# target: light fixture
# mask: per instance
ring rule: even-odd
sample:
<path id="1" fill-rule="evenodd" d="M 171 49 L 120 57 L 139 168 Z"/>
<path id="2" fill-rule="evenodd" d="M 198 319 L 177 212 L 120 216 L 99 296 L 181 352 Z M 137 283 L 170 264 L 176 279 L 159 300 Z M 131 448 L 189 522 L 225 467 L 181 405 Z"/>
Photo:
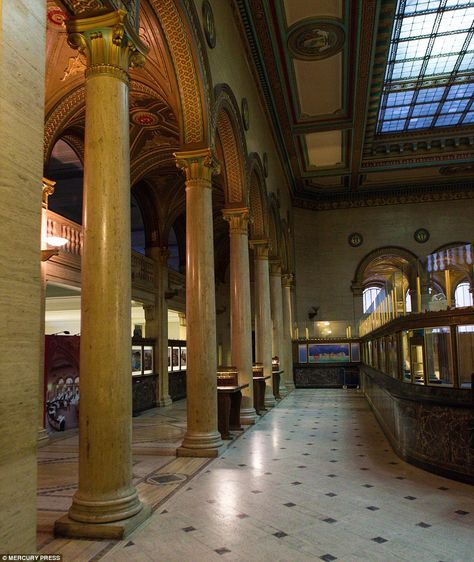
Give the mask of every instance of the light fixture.
<path id="1" fill-rule="evenodd" d="M 52 248 L 41 250 L 41 261 L 47 261 L 53 257 L 59 255 L 59 248 L 65 245 L 68 241 L 66 238 L 54 236 L 46 237 L 46 243 L 54 248 Z"/>

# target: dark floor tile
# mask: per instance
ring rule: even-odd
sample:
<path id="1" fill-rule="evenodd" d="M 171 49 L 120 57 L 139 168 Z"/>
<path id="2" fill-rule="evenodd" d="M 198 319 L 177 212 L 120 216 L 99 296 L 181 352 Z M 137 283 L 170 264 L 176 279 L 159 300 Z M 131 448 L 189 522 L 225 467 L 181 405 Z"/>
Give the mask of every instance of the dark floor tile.
<path id="1" fill-rule="evenodd" d="M 294 507 L 296 504 L 292 502 L 288 502 L 288 503 L 283 504 L 284 506 L 289 507 Z"/>
<path id="2" fill-rule="evenodd" d="M 325 562 L 331 562 L 338 559 L 330 554 L 326 554 L 322 556 L 319 558 Z"/>
<path id="3" fill-rule="evenodd" d="M 389 463 L 389 464 L 394 465 L 400 464 L 398 462 L 392 461 L 390 462 Z"/>
<path id="4" fill-rule="evenodd" d="M 468 514 L 471 513 L 463 510 L 458 510 L 456 511 L 455 512 L 455 513 L 463 516 Z"/>
<path id="5" fill-rule="evenodd" d="M 368 506 L 366 509 L 373 511 L 376 511 L 380 509 L 379 507 L 373 506 Z"/>
<path id="6" fill-rule="evenodd" d="M 338 494 L 331 492 L 324 494 L 329 497 L 334 497 L 338 495 Z"/>
<path id="7" fill-rule="evenodd" d="M 332 518 L 329 517 L 322 520 L 323 521 L 331 524 L 336 522 L 338 521 Z"/>
<path id="8" fill-rule="evenodd" d="M 368 471 L 370 469 L 366 467 L 361 467 L 360 470 L 364 471 Z"/>
<path id="9" fill-rule="evenodd" d="M 422 522 L 419 522 L 419 523 L 415 525 L 418 526 L 422 528 L 428 528 L 432 526 L 433 525 Z"/>
<path id="10" fill-rule="evenodd" d="M 224 547 L 213 550 L 218 554 L 220 555 L 224 554 L 229 553 L 232 551 Z"/>
<path id="11" fill-rule="evenodd" d="M 298 481 L 294 481 L 293 483 L 292 481 L 292 485 L 298 485 L 302 484 L 302 483 Z"/>
<path id="12" fill-rule="evenodd" d="M 212 504 L 216 503 L 216 500 L 207 500 L 206 499 L 207 503 Z"/>
<path id="13" fill-rule="evenodd" d="M 248 466 L 246 465 L 248 464 L 242 463 L 237 466 L 242 467 Z"/>
<path id="14" fill-rule="evenodd" d="M 299 465 L 298 468 L 303 469 L 308 468 L 304 465 Z"/>
<path id="15" fill-rule="evenodd" d="M 337 463 L 338 461 L 333 459 L 328 462 L 334 463 Z"/>
<path id="16" fill-rule="evenodd" d="M 195 530 L 196 530 L 193 526 L 189 526 L 181 529 L 186 532 L 191 532 Z"/>
<path id="17" fill-rule="evenodd" d="M 413 496 L 405 496 L 404 499 L 411 500 L 416 500 L 417 498 Z"/>
<path id="18" fill-rule="evenodd" d="M 248 514 L 244 513 L 240 513 L 236 516 L 240 519 L 248 518 L 249 516 Z"/>
<path id="19" fill-rule="evenodd" d="M 337 475 L 335 474 L 328 474 L 327 476 L 331 478 L 337 477 Z"/>
<path id="20" fill-rule="evenodd" d="M 275 533 L 272 535 L 278 538 L 283 538 L 287 536 L 288 536 L 288 534 L 282 531 L 279 531 Z"/>
<path id="21" fill-rule="evenodd" d="M 124 548 L 126 547 L 133 546 L 136 544 L 132 541 L 128 541 L 128 542 L 124 547 Z"/>
<path id="22" fill-rule="evenodd" d="M 264 475 L 272 475 L 272 472 L 265 472 Z"/>
<path id="23" fill-rule="evenodd" d="M 444 486 L 442 486 L 437 489 L 444 491 L 446 491 L 450 489 Z"/>
<path id="24" fill-rule="evenodd" d="M 394 478 L 396 478 L 396 479 L 400 480 L 404 480 L 407 478 L 400 476 L 398 476 Z"/>
<path id="25" fill-rule="evenodd" d="M 386 541 L 388 540 L 383 538 L 383 537 L 374 537 L 376 538 L 372 538 L 371 540 L 377 543 L 382 544 L 389 541 Z"/>
<path id="26" fill-rule="evenodd" d="M 252 493 L 257 494 L 262 493 L 262 491 L 260 490 L 252 490 Z"/>
<path id="27" fill-rule="evenodd" d="M 372 485 L 368 484 L 364 484 L 363 487 L 370 488 L 375 487 Z"/>

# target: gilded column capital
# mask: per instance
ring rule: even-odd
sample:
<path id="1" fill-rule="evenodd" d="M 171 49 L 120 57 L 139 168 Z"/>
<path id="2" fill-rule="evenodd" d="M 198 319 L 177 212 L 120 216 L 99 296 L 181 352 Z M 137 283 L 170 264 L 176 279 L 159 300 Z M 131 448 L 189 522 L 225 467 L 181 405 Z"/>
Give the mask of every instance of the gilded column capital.
<path id="1" fill-rule="evenodd" d="M 43 207 L 47 209 L 48 207 L 48 197 L 54 193 L 56 181 L 50 180 L 44 177 L 42 179 L 42 203 Z"/>
<path id="2" fill-rule="evenodd" d="M 290 273 L 282 276 L 282 283 L 283 287 L 287 287 L 292 288 L 294 285 L 294 275 Z"/>
<path id="3" fill-rule="evenodd" d="M 232 233 L 244 235 L 248 235 L 248 228 L 250 217 L 249 208 L 245 207 L 243 208 L 224 208 L 222 211 L 223 217 L 229 224 L 231 235 Z"/>
<path id="4" fill-rule="evenodd" d="M 282 270 L 281 265 L 281 261 L 278 259 L 273 258 L 269 260 L 270 271 L 270 275 L 275 276 L 281 276 Z"/>
<path id="5" fill-rule="evenodd" d="M 250 240 L 250 246 L 253 250 L 255 259 L 268 260 L 269 258 L 269 254 L 271 247 L 270 241 L 266 239 L 260 240 Z"/>
<path id="6" fill-rule="evenodd" d="M 66 23 L 68 34 L 68 44 L 73 48 L 84 54 L 87 60 L 86 77 L 95 74 L 109 74 L 127 83 L 129 79 L 128 72 L 129 68 L 143 67 L 148 49 L 128 22 L 128 13 L 124 10 L 117 10 L 107 13 L 85 18 L 70 18 Z"/>
<path id="7" fill-rule="evenodd" d="M 203 150 L 187 151 L 178 152 L 174 153 L 177 168 L 182 170 L 185 172 L 187 182 L 205 182 L 207 187 L 212 187 L 211 181 L 212 179 L 212 175 L 216 175 L 220 173 L 220 167 L 219 163 L 211 149 L 208 148 Z"/>

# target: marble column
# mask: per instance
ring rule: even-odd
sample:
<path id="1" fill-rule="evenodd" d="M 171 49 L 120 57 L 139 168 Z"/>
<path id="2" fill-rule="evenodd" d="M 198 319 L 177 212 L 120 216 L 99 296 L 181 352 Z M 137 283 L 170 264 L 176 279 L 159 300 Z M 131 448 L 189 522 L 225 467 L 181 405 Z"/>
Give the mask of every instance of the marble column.
<path id="1" fill-rule="evenodd" d="M 131 257 L 128 68 L 144 63 L 144 49 L 134 31 L 128 27 L 126 12 L 120 10 L 85 19 L 68 19 L 69 43 L 87 56 L 84 176 L 83 231 L 80 369 L 79 484 L 67 516 L 56 521 L 55 530 L 57 534 L 69 536 L 121 539 L 139 525 L 150 513 L 150 509 L 143 506 L 132 482 L 132 466 L 131 443 L 132 436 L 131 349 Z"/>
<path id="2" fill-rule="evenodd" d="M 146 253 L 154 261 L 155 301 L 154 306 L 145 306 L 146 332 L 146 336 L 155 339 L 154 353 L 155 361 L 155 369 L 158 374 L 158 384 L 156 401 L 158 406 L 162 407 L 170 405 L 172 401 L 169 395 L 168 350 L 168 309 L 165 295 L 168 288 L 168 262 L 169 252 L 167 247 L 159 247 L 154 246 L 147 248 Z"/>
<path id="3" fill-rule="evenodd" d="M 277 403 L 273 394 L 272 375 L 272 327 L 270 293 L 269 270 L 269 240 L 251 240 L 250 244 L 254 252 L 255 313 L 256 360 L 258 362 L 263 364 L 264 376 L 270 375 L 270 378 L 266 380 L 265 397 L 265 407 L 272 407 Z"/>
<path id="4" fill-rule="evenodd" d="M 279 395 L 287 395 L 287 390 L 285 380 L 288 367 L 286 363 L 287 348 L 284 344 L 283 304 L 282 293 L 282 282 L 281 265 L 280 260 L 271 259 L 270 264 L 270 290 L 271 314 L 273 326 L 272 351 L 272 355 L 278 357 L 280 362 L 280 369 L 284 371 L 280 378 Z"/>
<path id="5" fill-rule="evenodd" d="M 286 348 L 285 367 L 285 378 L 286 386 L 288 391 L 294 390 L 293 361 L 293 356 L 292 339 L 294 318 L 293 305 L 293 298 L 292 289 L 294 282 L 294 276 L 291 274 L 285 274 L 282 279 L 283 293 L 283 314 L 284 340 Z"/>
<path id="6" fill-rule="evenodd" d="M 250 277 L 248 239 L 249 208 L 228 208 L 223 211 L 224 219 L 229 222 L 230 242 L 230 280 L 231 332 L 231 363 L 238 369 L 239 384 L 249 384 L 248 388 L 242 390 L 242 399 L 240 417 L 242 424 L 254 424 L 257 418 L 253 402 L 252 348 L 251 296 L 250 291 Z"/>
<path id="7" fill-rule="evenodd" d="M 212 174 L 218 173 L 219 167 L 210 149 L 176 153 L 177 166 L 185 171 L 186 177 L 186 307 L 188 363 L 187 368 L 187 430 L 182 443 L 177 452 L 178 456 L 215 457 L 219 455 L 223 443 L 217 427 L 217 374 L 215 290 L 212 197 Z"/>

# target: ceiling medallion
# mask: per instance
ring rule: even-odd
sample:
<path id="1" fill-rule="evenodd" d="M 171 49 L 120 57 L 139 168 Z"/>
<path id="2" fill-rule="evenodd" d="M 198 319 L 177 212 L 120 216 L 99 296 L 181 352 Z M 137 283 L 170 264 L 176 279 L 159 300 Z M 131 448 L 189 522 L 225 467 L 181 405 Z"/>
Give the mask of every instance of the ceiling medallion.
<path id="1" fill-rule="evenodd" d="M 414 236 L 415 241 L 419 243 L 424 243 L 428 241 L 430 237 L 430 234 L 428 230 L 424 228 L 420 228 L 415 231 Z"/>
<path id="2" fill-rule="evenodd" d="M 245 131 L 249 130 L 249 108 L 247 98 L 243 97 L 241 103 L 241 109 L 243 124 Z"/>
<path id="3" fill-rule="evenodd" d="M 305 20 L 303 23 L 297 23 L 290 31 L 288 39 L 288 48 L 295 58 L 306 60 L 321 60 L 333 56 L 341 50 L 344 44 L 345 38 L 345 33 L 341 23 L 336 20 L 319 19 L 315 19 L 310 21 Z"/>
<path id="4" fill-rule="evenodd" d="M 202 10 L 203 26 L 206 39 L 208 46 L 212 49 L 216 46 L 216 31 L 214 18 L 212 8 L 208 0 L 204 0 L 202 6 Z"/>
<path id="5" fill-rule="evenodd" d="M 132 114 L 132 122 L 138 125 L 148 127 L 152 127 L 157 126 L 159 122 L 157 116 L 151 112 L 145 111 L 137 111 Z"/>
<path id="6" fill-rule="evenodd" d="M 268 162 L 268 156 L 266 152 L 264 152 L 263 155 L 263 167 L 264 175 L 267 179 L 269 171 Z"/>
<path id="7" fill-rule="evenodd" d="M 356 247 L 361 246 L 363 242 L 363 238 L 361 234 L 356 232 L 351 234 L 350 234 L 348 238 L 348 242 L 351 247 Z"/>

